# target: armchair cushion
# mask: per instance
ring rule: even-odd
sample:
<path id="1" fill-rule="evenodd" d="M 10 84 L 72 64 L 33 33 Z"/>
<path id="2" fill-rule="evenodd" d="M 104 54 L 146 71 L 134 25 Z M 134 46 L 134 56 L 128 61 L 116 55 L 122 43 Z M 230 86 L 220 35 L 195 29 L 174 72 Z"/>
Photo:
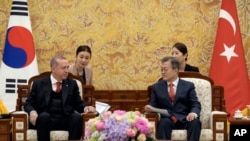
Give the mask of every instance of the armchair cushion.
<path id="1" fill-rule="evenodd" d="M 187 130 L 173 130 L 171 135 L 171 139 L 174 140 L 186 140 L 187 138 Z M 200 140 L 204 140 L 208 141 L 213 140 L 213 134 L 211 129 L 202 129 L 201 131 Z"/>
<path id="2" fill-rule="evenodd" d="M 50 134 L 50 139 L 51 141 L 64 140 L 68 140 L 68 137 L 69 135 L 67 131 L 60 131 L 56 130 L 58 131 L 51 131 Z M 36 141 L 37 139 L 37 131 L 33 129 L 28 129 L 27 132 L 27 140 L 32 141 Z"/>

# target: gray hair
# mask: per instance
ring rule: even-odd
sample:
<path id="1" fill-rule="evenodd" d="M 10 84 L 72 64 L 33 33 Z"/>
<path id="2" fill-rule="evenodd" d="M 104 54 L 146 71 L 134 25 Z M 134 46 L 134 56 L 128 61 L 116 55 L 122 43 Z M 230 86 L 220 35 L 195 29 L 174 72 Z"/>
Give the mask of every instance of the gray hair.
<path id="1" fill-rule="evenodd" d="M 49 66 L 54 67 L 58 65 L 58 61 L 56 60 L 65 60 L 67 59 L 63 56 L 55 56 L 51 59 L 50 64 L 51 65 Z"/>
<path id="2" fill-rule="evenodd" d="M 179 70 L 180 65 L 179 61 L 175 58 L 170 56 L 166 56 L 168 57 L 165 57 L 161 59 L 161 63 L 164 63 L 170 61 L 171 65 L 172 65 L 172 69 L 178 69 Z"/>

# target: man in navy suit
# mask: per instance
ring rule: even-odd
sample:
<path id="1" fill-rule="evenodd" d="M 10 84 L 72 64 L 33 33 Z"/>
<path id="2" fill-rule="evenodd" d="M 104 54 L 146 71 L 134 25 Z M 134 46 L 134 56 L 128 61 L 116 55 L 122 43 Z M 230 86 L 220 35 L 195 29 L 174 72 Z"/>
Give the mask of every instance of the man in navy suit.
<path id="1" fill-rule="evenodd" d="M 25 104 L 24 109 L 29 115 L 30 122 L 37 130 L 38 141 L 50 141 L 50 130 L 64 130 L 69 131 L 69 140 L 80 140 L 82 133 L 82 118 L 80 113 L 85 112 L 95 112 L 95 108 L 91 106 L 85 106 L 80 96 L 78 87 L 76 81 L 72 79 L 68 78 L 69 68 L 69 64 L 65 57 L 59 56 L 55 56 L 51 61 L 51 75 L 47 77 L 37 80 L 33 82 L 31 91 L 27 99 Z"/>
<path id="2" fill-rule="evenodd" d="M 163 80 L 160 81 L 152 85 L 150 104 L 145 106 L 145 110 L 149 112 L 154 111 L 150 108 L 153 107 L 167 110 L 169 114 L 162 114 L 157 127 L 156 135 L 157 139 L 171 139 L 171 133 L 173 129 L 187 129 L 188 141 L 199 141 L 201 129 L 201 123 L 199 119 L 201 109 L 201 105 L 197 97 L 195 90 L 194 84 L 191 82 L 183 80 L 178 77 L 179 67 L 179 62 L 173 57 L 164 57 L 161 61 L 162 65 L 161 66 L 161 71 Z M 172 84 L 174 97 L 170 96 L 169 93 L 170 88 Z"/>

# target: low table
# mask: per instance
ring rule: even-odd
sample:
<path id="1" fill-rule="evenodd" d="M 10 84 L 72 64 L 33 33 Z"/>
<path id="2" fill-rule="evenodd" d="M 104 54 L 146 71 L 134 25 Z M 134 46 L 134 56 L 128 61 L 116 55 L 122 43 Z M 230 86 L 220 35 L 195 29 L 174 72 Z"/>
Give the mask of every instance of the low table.
<path id="1" fill-rule="evenodd" d="M 250 137 L 250 119 L 245 118 L 241 119 L 235 119 L 231 118 L 233 119 L 229 119 L 230 125 L 230 135 L 229 140 L 240 140 L 249 139 Z"/>

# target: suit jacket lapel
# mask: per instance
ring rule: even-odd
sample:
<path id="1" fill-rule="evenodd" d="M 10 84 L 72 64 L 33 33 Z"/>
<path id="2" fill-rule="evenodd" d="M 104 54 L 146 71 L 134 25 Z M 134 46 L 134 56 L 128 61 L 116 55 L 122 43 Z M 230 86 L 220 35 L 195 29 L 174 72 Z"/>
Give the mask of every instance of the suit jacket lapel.
<path id="1" fill-rule="evenodd" d="M 63 106 L 66 100 L 68 95 L 67 95 L 69 87 L 68 84 L 68 80 L 63 80 L 62 85 L 62 98 Z"/>
<path id="2" fill-rule="evenodd" d="M 42 82 L 43 90 L 45 90 L 41 92 L 44 96 L 45 94 L 45 101 L 47 106 L 49 106 L 50 96 L 50 94 L 52 90 L 52 86 L 51 82 L 50 77 L 48 77 L 45 79 L 46 80 Z"/>
<path id="3" fill-rule="evenodd" d="M 177 98 L 178 100 L 178 98 L 182 93 L 184 86 L 183 87 L 183 82 L 180 78 L 176 89 L 175 97 L 174 102 L 175 104 L 176 100 Z"/>
<path id="4" fill-rule="evenodd" d="M 167 81 L 163 81 L 165 82 L 162 88 L 164 88 L 162 90 L 164 95 L 167 95 L 167 99 L 169 102 L 167 103 L 171 103 L 171 102 L 169 95 L 169 87 Z M 171 105 L 173 104 L 169 104 Z"/>

